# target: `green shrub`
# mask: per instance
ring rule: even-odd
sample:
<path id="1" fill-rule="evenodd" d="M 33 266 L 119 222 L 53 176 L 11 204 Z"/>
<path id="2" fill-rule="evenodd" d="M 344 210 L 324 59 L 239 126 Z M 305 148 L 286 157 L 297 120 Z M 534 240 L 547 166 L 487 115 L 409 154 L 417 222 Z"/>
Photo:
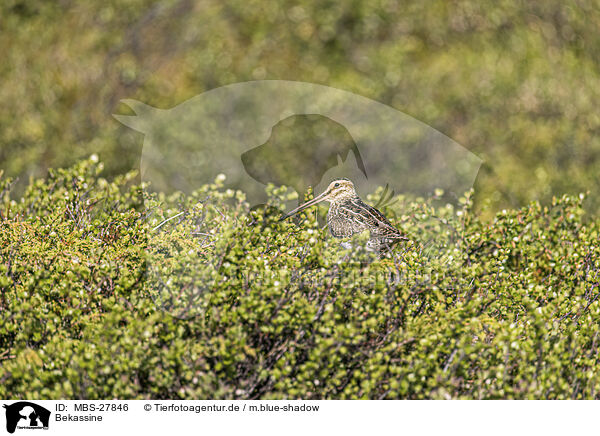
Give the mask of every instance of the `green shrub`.
<path id="1" fill-rule="evenodd" d="M 600 261 L 597 220 L 583 221 L 583 196 L 557 198 L 547 207 L 534 202 L 519 210 L 503 211 L 487 222 L 472 212 L 470 195 L 465 196 L 460 207 L 437 205 L 434 200 L 400 198 L 384 212 L 415 241 L 398 247 L 393 255 L 368 262 L 350 258 L 316 221 L 316 208 L 303 214 L 300 222 L 279 222 L 276 210 L 291 194 L 284 188 L 269 187 L 270 207 L 250 211 L 242 193 L 224 189 L 219 179 L 188 196 L 148 194 L 131 173 L 109 182 L 101 177 L 101 166 L 94 157 L 67 170 L 51 171 L 47 179 L 32 181 L 20 200 L 9 200 L 10 180 L 0 178 L 0 397 L 55 398 L 373 398 L 598 398 L 600 390 L 598 355 L 600 305 L 597 273 Z M 435 251 L 421 242 L 436 238 Z"/>

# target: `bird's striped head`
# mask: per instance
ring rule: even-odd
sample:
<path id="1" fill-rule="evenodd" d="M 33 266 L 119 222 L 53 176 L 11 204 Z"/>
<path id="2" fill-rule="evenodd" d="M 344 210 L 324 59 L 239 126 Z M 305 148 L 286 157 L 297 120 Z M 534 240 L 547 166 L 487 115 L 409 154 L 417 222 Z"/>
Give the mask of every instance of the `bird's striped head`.
<path id="1" fill-rule="evenodd" d="M 348 179 L 344 178 L 339 178 L 332 181 L 322 195 L 324 196 L 320 201 L 328 201 L 332 203 L 338 202 L 343 200 L 357 196 L 357 194 L 353 182 Z"/>
<path id="2" fill-rule="evenodd" d="M 331 203 L 335 203 L 357 196 L 353 183 L 349 179 L 343 178 L 339 178 L 332 181 L 324 192 L 313 199 L 301 205 L 281 218 L 283 220 L 309 207 L 317 204 L 323 201 L 328 201 Z"/>

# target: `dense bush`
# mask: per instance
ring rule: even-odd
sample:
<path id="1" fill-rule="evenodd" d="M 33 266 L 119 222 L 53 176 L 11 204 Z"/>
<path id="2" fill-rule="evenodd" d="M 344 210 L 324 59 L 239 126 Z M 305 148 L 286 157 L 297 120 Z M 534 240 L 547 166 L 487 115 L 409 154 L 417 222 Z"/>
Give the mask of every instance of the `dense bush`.
<path id="1" fill-rule="evenodd" d="M 600 305 L 597 273 L 600 262 L 598 221 L 583 222 L 583 196 L 557 198 L 547 207 L 535 202 L 521 209 L 503 211 L 487 222 L 472 212 L 470 195 L 464 196 L 460 207 L 437 206 L 430 200 L 398 198 L 384 212 L 413 238 L 390 255 L 370 262 L 351 258 L 320 226 L 312 209 L 297 222 L 278 222 L 277 209 L 290 195 L 286 189 L 270 187 L 270 206 L 250 211 L 242 193 L 224 189 L 220 179 L 189 196 L 148 194 L 131 173 L 107 182 L 95 157 L 66 170 L 51 171 L 46 180 L 33 180 L 20 200 L 9 200 L 10 179 L 0 180 L 0 397 L 55 398 L 599 398 L 598 354 Z M 423 242 L 436 237 L 434 251 Z"/>

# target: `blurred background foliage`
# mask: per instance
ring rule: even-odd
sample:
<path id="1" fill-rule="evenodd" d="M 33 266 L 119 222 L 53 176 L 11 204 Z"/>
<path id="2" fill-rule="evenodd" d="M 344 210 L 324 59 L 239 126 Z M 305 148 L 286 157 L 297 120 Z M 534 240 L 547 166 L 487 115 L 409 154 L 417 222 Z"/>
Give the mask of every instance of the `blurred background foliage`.
<path id="1" fill-rule="evenodd" d="M 10 176 L 19 176 L 23 187 L 31 176 L 42 176 L 49 167 L 64 167 L 91 153 L 99 153 L 109 175 L 120 174 L 138 166 L 143 136 L 118 123 L 110 114 L 129 112 L 119 101 L 130 97 L 160 108 L 169 108 L 204 91 L 227 84 L 258 79 L 284 79 L 318 83 L 347 90 L 387 104 L 439 130 L 485 160 L 476 183 L 476 204 L 486 200 L 496 208 L 521 205 L 535 199 L 548 202 L 552 195 L 591 190 L 588 206 L 596 212 L 600 206 L 596 191 L 600 172 L 600 70 L 600 17 L 598 1 L 353 1 L 341 2 L 308 0 L 272 2 L 259 1 L 123 0 L 87 1 L 4 0 L 0 5 L 0 51 L 4 56 L 0 68 L 0 167 Z"/>

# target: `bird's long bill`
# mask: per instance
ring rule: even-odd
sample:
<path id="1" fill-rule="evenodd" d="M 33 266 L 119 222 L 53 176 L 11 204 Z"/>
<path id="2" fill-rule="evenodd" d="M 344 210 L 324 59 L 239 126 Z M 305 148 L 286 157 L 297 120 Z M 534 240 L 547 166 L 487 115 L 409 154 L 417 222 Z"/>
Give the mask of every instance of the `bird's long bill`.
<path id="1" fill-rule="evenodd" d="M 324 200 L 326 196 L 327 192 L 326 191 L 321 194 L 313 199 L 299 206 L 283 216 L 279 221 L 284 220 L 300 212 L 305 209 L 314 205 Z"/>

